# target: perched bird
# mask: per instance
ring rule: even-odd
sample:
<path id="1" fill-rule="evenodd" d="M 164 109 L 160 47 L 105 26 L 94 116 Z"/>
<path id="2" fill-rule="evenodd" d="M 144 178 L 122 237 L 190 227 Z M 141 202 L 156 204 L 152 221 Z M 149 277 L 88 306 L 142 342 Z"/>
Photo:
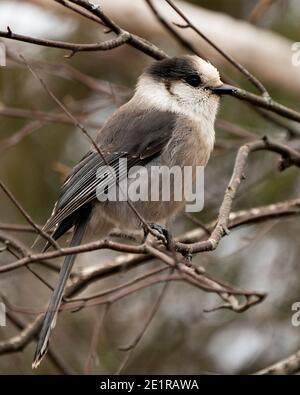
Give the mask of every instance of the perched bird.
<path id="1" fill-rule="evenodd" d="M 143 166 L 147 169 L 157 165 L 176 166 L 205 166 L 213 149 L 215 137 L 214 124 L 218 108 L 220 94 L 231 94 L 234 88 L 222 83 L 217 69 L 211 64 L 196 56 L 185 55 L 155 62 L 146 68 L 138 80 L 133 97 L 113 114 L 103 126 L 95 140 L 106 161 L 93 146 L 87 154 L 74 168 L 62 187 L 60 195 L 50 218 L 45 225 L 44 230 L 55 229 L 52 236 L 56 240 L 73 227 L 73 234 L 70 246 L 79 245 L 83 239 L 103 238 L 114 228 L 141 229 L 141 222 L 126 201 L 102 201 L 97 194 L 97 188 L 105 181 L 108 189 L 113 184 L 114 178 L 109 172 L 101 177 L 101 169 L 108 165 L 117 172 L 118 180 L 126 178 L 128 172 L 118 169 L 119 159 L 127 159 L 127 165 L 129 170 L 135 166 Z M 74 263 L 75 255 L 67 255 L 65 259 L 42 326 L 32 367 L 37 367 L 47 351 L 50 334 L 54 326 L 62 298 L 64 289 Z M 182 207 L 184 203 L 170 199 L 170 201 L 136 201 L 133 205 L 147 223 L 163 223 L 174 216 Z"/>

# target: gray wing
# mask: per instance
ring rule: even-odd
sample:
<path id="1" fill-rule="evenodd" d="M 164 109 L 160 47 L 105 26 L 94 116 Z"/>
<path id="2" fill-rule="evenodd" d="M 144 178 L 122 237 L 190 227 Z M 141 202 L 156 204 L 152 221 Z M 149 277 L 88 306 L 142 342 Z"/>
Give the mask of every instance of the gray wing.
<path id="1" fill-rule="evenodd" d="M 107 164 L 114 169 L 119 182 L 128 175 L 125 173 L 119 175 L 118 168 L 119 158 L 127 158 L 127 170 L 136 165 L 144 165 L 161 152 L 168 142 L 172 134 L 175 123 L 175 114 L 168 112 L 155 111 L 147 112 L 131 112 L 129 115 L 127 111 L 118 110 L 113 116 L 105 125 L 101 131 L 97 140 L 99 147 L 105 158 L 105 163 L 98 152 L 90 151 L 74 168 L 62 187 L 60 195 L 53 212 L 46 224 L 44 228 L 47 231 L 56 226 L 53 236 L 56 240 L 69 229 L 73 226 L 82 208 L 96 199 L 96 190 L 105 180 L 105 185 L 114 184 L 116 178 L 111 174 L 104 170 L 103 174 L 97 170 L 101 167 L 104 169 Z M 114 150 L 109 151 L 110 147 L 114 147 Z"/>

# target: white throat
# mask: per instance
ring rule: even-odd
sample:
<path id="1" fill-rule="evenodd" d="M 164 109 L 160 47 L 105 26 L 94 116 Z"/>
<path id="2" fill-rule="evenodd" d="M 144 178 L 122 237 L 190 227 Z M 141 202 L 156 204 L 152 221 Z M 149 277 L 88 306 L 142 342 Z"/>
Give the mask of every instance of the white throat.
<path id="1" fill-rule="evenodd" d="M 143 75 L 139 80 L 136 89 L 135 94 L 131 100 L 135 106 L 142 106 L 146 109 L 152 110 L 169 111 L 178 114 L 187 116 L 197 122 L 208 139 L 212 148 L 215 140 L 214 124 L 218 109 L 218 100 L 210 100 L 210 93 L 205 94 L 201 97 L 194 95 L 189 96 L 188 100 L 180 100 L 180 95 L 172 96 L 167 90 L 162 82 L 153 82 L 153 78 Z"/>

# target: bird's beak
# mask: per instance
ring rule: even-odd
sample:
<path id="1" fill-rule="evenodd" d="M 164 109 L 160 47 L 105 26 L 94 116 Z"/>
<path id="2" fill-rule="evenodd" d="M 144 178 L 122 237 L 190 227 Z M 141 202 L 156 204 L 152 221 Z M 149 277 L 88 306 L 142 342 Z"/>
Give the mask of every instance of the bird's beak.
<path id="1" fill-rule="evenodd" d="M 220 95 L 228 95 L 232 94 L 237 91 L 237 88 L 233 86 L 225 84 L 223 84 L 217 87 L 211 87 L 210 90 L 214 93 Z"/>

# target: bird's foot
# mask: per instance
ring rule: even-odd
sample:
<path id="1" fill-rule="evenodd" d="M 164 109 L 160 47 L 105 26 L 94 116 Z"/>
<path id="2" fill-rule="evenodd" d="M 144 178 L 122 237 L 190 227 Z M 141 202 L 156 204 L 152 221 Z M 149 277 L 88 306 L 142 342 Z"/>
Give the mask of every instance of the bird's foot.
<path id="1" fill-rule="evenodd" d="M 159 224 L 155 223 L 147 223 L 148 227 L 144 227 L 144 239 L 145 241 L 147 237 L 150 232 L 149 227 L 153 232 L 156 237 L 163 242 L 166 247 L 170 250 L 173 244 L 173 239 L 171 234 L 169 230 L 165 227 Z"/>
<path id="2" fill-rule="evenodd" d="M 191 254 L 188 250 L 187 252 L 183 252 L 182 254 L 185 260 L 185 264 L 188 266 L 192 266 L 192 259 L 193 257 L 192 252 Z"/>

